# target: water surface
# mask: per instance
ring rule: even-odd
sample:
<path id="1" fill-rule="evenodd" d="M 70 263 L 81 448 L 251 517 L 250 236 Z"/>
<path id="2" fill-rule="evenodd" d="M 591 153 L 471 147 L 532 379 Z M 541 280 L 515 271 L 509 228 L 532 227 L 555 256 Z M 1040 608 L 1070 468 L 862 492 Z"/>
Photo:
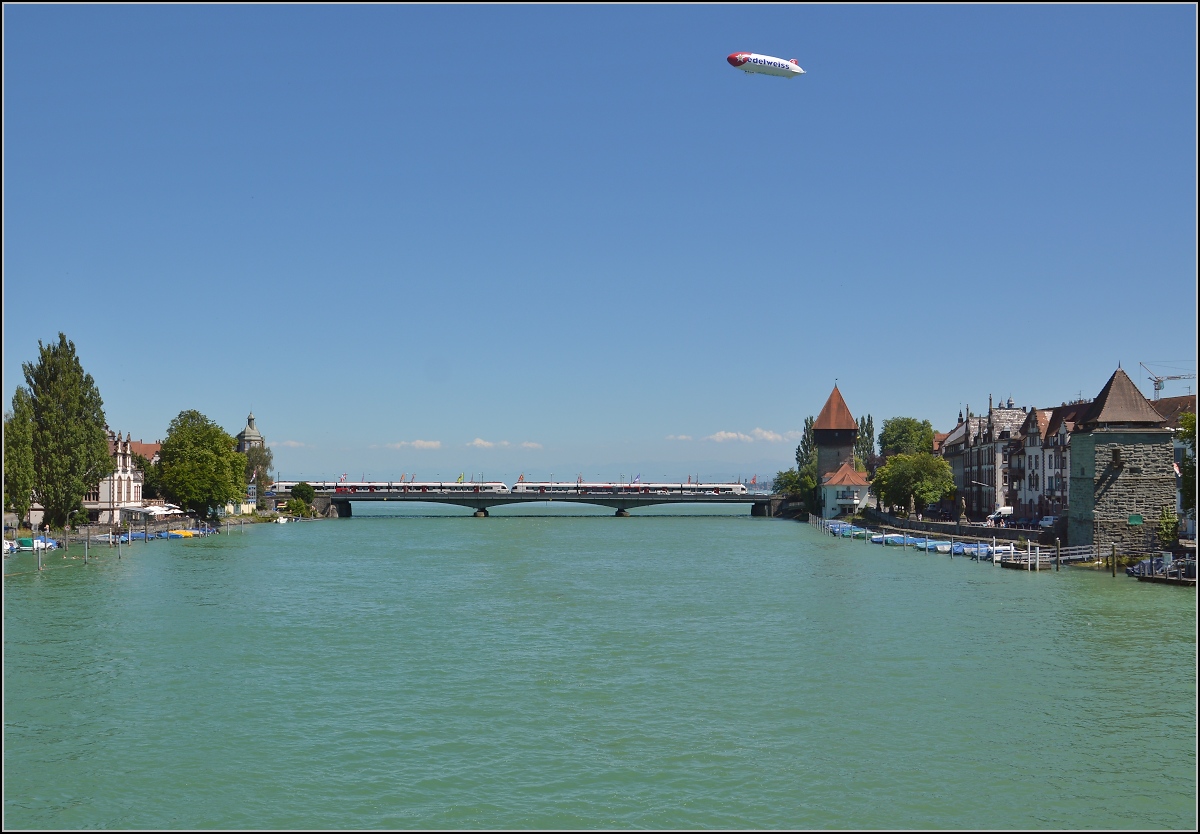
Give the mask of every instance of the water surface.
<path id="1" fill-rule="evenodd" d="M 93 552 L 93 565 L 52 555 L 39 575 L 31 553 L 5 560 L 5 826 L 12 828 L 592 828 L 1194 828 L 1196 823 L 1196 592 L 1078 570 L 1031 575 L 940 556 L 829 538 L 802 524 L 749 517 L 746 511 L 713 516 L 662 509 L 614 519 L 610 510 L 545 505 L 495 510 L 487 520 L 456 508 L 355 506 L 355 519 L 259 527 L 203 540 L 165 541 Z"/>

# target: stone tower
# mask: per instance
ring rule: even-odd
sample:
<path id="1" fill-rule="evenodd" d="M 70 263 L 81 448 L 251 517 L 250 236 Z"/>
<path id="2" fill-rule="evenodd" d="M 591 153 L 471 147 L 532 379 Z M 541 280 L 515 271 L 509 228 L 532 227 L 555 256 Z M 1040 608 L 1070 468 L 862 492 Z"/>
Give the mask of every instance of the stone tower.
<path id="1" fill-rule="evenodd" d="M 237 444 L 236 451 L 242 453 L 246 452 L 249 448 L 258 447 L 262 447 L 266 444 L 264 439 L 255 426 L 255 419 L 253 413 L 250 413 L 247 419 L 247 425 L 237 436 Z"/>
<path id="2" fill-rule="evenodd" d="M 818 480 L 827 474 L 835 472 L 842 464 L 848 462 L 853 467 L 855 446 L 858 430 L 857 422 L 850 412 L 836 384 L 832 392 L 813 425 L 815 443 L 817 447 L 817 468 Z"/>
<path id="3" fill-rule="evenodd" d="M 1067 519 L 1069 545 L 1095 544 L 1105 549 L 1116 543 L 1119 552 L 1155 548 L 1153 538 L 1163 507 L 1173 510 L 1176 504 L 1172 434 L 1161 417 L 1120 367 L 1095 399 L 1078 418 L 1070 439 L 1070 482 Z M 1142 524 L 1130 524 L 1130 520 L 1141 515 Z"/>

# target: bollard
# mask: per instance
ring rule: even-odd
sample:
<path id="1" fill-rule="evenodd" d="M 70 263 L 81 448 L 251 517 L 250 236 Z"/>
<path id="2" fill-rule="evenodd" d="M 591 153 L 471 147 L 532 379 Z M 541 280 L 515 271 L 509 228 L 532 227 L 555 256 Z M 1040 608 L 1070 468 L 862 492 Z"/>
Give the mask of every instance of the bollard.
<path id="1" fill-rule="evenodd" d="M 1115 541 L 1111 547 L 1111 559 L 1112 577 L 1116 578 L 1116 546 Z"/>
<path id="2" fill-rule="evenodd" d="M 997 564 L 998 560 L 998 555 L 996 551 L 996 538 L 997 537 L 993 536 L 992 548 L 993 564 Z"/>
<path id="3" fill-rule="evenodd" d="M 1061 550 L 1060 539 L 1056 537 L 1056 556 L 1055 558 L 1056 572 L 1060 570 L 1060 564 Z"/>
<path id="4" fill-rule="evenodd" d="M 84 562 L 85 566 L 88 562 L 88 541 L 89 540 L 85 539 L 85 543 Z"/>

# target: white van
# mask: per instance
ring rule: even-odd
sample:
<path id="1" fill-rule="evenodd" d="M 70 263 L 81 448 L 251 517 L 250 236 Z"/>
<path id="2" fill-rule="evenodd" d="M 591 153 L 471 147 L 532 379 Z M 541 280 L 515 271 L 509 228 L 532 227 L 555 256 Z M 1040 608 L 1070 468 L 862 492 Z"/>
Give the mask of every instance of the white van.
<path id="1" fill-rule="evenodd" d="M 1002 519 L 1011 519 L 1013 512 L 1013 508 L 1009 506 L 998 508 L 995 512 L 988 516 L 988 520 L 994 524 L 999 522 Z"/>

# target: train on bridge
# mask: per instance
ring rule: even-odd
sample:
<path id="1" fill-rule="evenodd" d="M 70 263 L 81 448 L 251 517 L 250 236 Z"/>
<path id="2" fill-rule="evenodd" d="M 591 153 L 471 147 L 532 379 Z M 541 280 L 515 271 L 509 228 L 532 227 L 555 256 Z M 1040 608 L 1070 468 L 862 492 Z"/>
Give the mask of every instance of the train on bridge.
<path id="1" fill-rule="evenodd" d="M 542 482 L 519 481 L 511 487 L 502 482 L 368 482 L 312 481 L 307 483 L 319 494 L 347 497 L 377 493 L 392 493 L 405 495 L 430 494 L 437 496 L 518 495 L 525 497 L 544 495 L 551 497 L 573 495 L 622 496 L 747 495 L 748 487 L 738 483 L 636 483 Z M 277 494 L 287 494 L 300 481 L 281 481 L 274 483 L 273 490 Z"/>

